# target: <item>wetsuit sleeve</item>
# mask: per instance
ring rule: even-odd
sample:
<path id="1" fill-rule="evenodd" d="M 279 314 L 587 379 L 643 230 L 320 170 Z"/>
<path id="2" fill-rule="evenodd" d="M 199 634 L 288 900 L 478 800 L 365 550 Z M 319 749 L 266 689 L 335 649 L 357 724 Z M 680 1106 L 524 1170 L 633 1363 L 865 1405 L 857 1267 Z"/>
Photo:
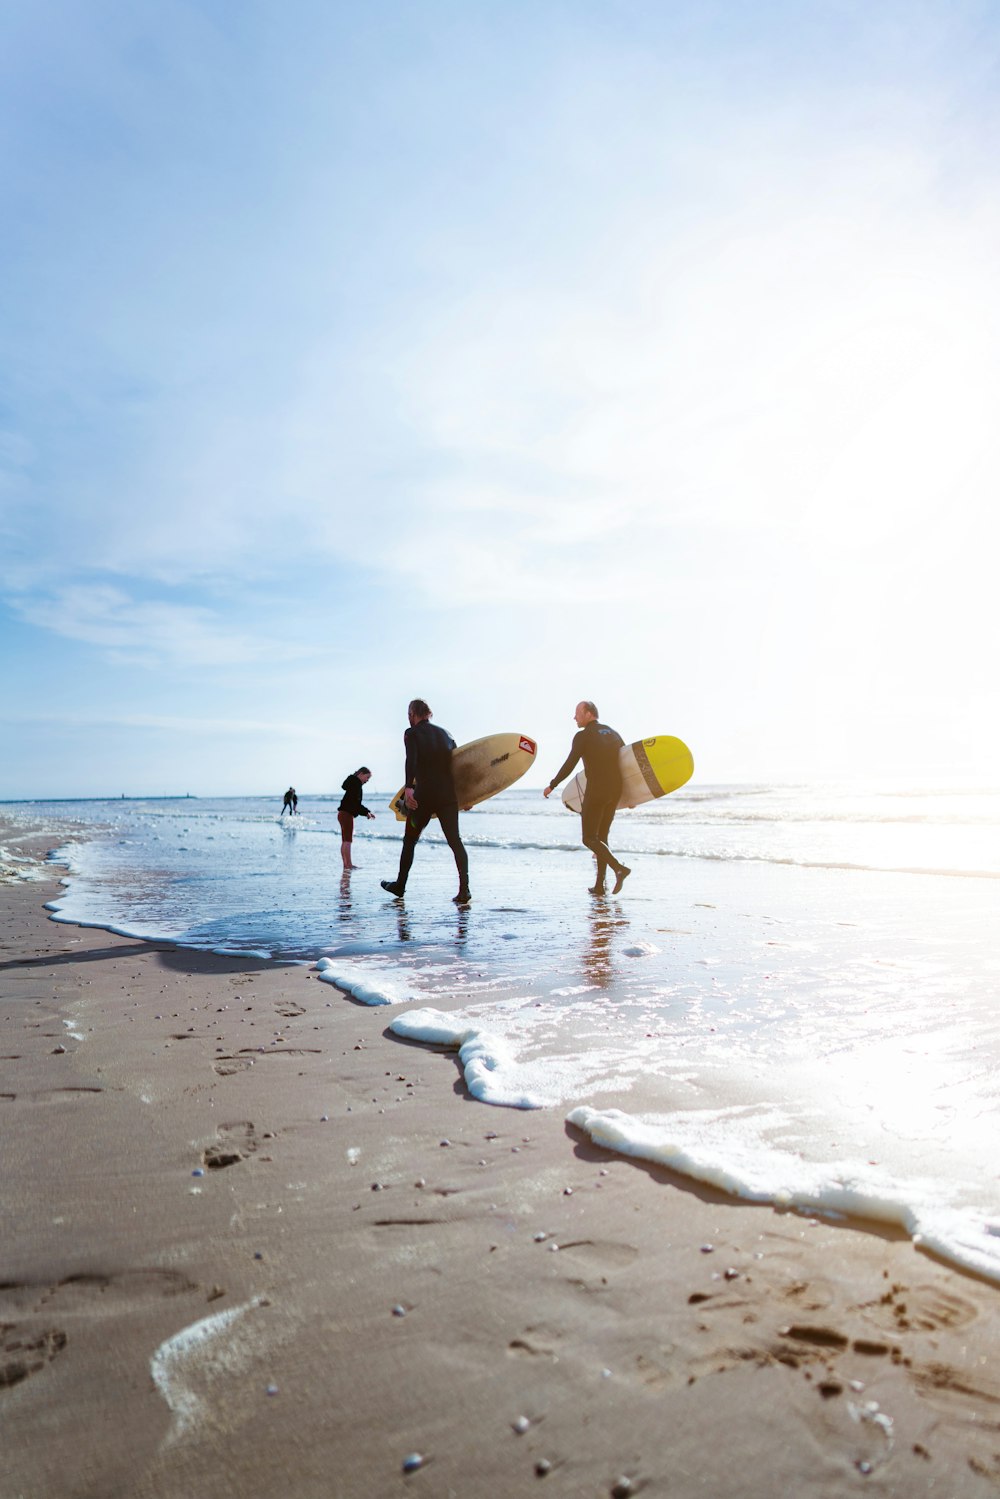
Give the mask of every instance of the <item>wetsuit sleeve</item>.
<path id="1" fill-rule="evenodd" d="M 417 768 L 417 743 L 413 728 L 408 728 L 404 733 L 404 744 L 406 752 L 404 785 L 412 790 L 414 787 Z"/>
<path id="2" fill-rule="evenodd" d="M 568 757 L 556 775 L 549 784 L 553 789 L 573 770 L 581 758 L 582 750 L 582 735 L 584 731 L 580 730 L 574 737 Z"/>

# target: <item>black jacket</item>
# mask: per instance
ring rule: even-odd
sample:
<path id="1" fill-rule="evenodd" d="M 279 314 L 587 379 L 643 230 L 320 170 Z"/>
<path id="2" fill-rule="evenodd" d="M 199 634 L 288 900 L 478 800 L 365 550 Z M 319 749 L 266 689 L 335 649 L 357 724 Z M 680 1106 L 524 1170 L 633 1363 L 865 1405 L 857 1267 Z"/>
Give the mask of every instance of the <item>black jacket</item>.
<path id="1" fill-rule="evenodd" d="M 363 815 L 367 817 L 372 815 L 362 802 L 363 784 L 357 775 L 352 773 L 342 782 L 342 788 L 345 793 L 338 810 L 354 817 Z"/>

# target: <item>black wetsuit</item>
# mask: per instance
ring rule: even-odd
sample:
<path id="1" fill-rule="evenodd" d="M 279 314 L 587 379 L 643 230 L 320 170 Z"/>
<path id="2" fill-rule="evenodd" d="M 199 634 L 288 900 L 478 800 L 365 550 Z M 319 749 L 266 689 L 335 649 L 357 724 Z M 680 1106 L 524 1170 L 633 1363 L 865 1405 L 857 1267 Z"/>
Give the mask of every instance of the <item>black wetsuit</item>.
<path id="1" fill-rule="evenodd" d="M 406 729 L 404 736 L 406 755 L 405 786 L 413 792 L 418 807 L 409 813 L 406 820 L 397 884 L 400 889 L 404 888 L 411 868 L 416 844 L 423 830 L 435 814 L 453 854 L 458 872 L 461 892 L 468 890 L 468 857 L 459 833 L 457 798 L 453 779 L 451 755 L 456 743 L 446 731 L 425 719 Z"/>
<path id="2" fill-rule="evenodd" d="M 594 853 L 597 862 L 597 885 L 602 886 L 608 865 L 618 873 L 624 868 L 609 849 L 607 840 L 622 788 L 620 753 L 624 741 L 616 731 L 593 719 L 575 734 L 569 755 L 550 785 L 554 788 L 571 772 L 582 758 L 586 779 L 586 785 L 581 812 L 581 842 Z"/>

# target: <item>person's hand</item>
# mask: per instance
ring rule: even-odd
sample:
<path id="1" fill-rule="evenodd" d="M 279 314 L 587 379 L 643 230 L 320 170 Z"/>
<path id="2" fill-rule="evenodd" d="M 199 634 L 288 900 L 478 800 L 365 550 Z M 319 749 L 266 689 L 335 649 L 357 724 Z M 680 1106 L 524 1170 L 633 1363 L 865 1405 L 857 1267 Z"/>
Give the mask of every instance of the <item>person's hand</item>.
<path id="1" fill-rule="evenodd" d="M 404 792 L 404 802 L 408 809 L 412 811 L 417 809 L 417 801 L 413 792 L 410 788 L 406 788 Z"/>
<path id="2" fill-rule="evenodd" d="M 550 785 L 543 790 L 543 797 L 547 799 L 551 794 L 554 788 Z"/>
<path id="3" fill-rule="evenodd" d="M 375 814 L 370 812 L 367 814 L 368 820 L 375 820 Z"/>

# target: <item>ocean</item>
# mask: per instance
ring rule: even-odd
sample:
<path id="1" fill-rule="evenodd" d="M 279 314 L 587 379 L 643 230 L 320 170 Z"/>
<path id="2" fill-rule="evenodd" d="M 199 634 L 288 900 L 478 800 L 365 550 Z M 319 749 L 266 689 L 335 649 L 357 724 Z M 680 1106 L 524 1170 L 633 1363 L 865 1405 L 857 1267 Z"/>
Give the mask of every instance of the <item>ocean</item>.
<path id="1" fill-rule="evenodd" d="M 302 796 L 299 817 L 279 819 L 280 797 L 5 804 L 0 812 L 10 822 L 50 829 L 65 884 L 51 908 L 54 919 L 204 949 L 314 965 L 345 1003 L 383 1005 L 392 1032 L 457 1048 L 468 1092 L 488 1105 L 558 1109 L 599 1143 L 777 1209 L 895 1224 L 927 1251 L 1000 1282 L 1000 939 L 1000 790 L 910 784 L 693 786 L 616 818 L 610 844 L 633 870 L 620 897 L 592 898 L 593 860 L 579 845 L 579 820 L 541 792 L 513 789 L 462 816 L 471 865 L 472 906 L 456 910 L 454 861 L 432 826 L 419 845 L 405 902 L 393 901 L 378 884 L 396 873 L 400 829 L 381 794 L 365 795 L 378 818 L 355 826 L 356 873 L 341 873 L 336 798 Z M 31 876 L 10 844 L 7 868 Z"/>

